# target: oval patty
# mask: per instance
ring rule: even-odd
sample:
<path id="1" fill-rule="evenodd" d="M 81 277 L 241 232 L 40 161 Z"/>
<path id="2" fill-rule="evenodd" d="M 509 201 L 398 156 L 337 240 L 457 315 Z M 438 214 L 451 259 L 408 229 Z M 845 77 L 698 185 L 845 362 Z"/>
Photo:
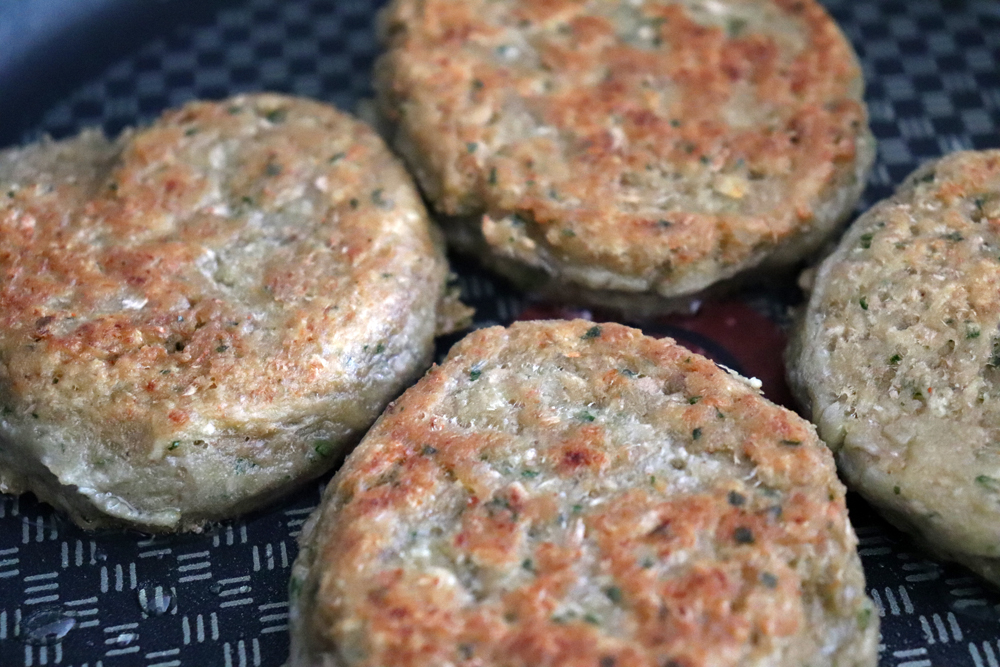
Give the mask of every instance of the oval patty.
<path id="1" fill-rule="evenodd" d="M 448 267 L 409 176 L 371 129 L 324 104 L 274 95 L 255 95 L 211 103 L 194 103 L 167 113 L 153 125 L 108 141 L 97 133 L 0 152 L 0 491 L 33 491 L 86 527 L 122 522 L 153 531 L 187 529 L 252 508 L 329 469 L 342 447 L 357 440 L 393 396 L 427 367 Z"/>
<path id="2" fill-rule="evenodd" d="M 816 0 L 588 0 L 394 0 L 381 18 L 386 52 L 375 69 L 382 110 L 396 126 L 395 143 L 437 211 L 447 216 L 449 239 L 511 277 L 566 298 L 578 298 L 632 311 L 666 308 L 665 298 L 688 297 L 713 283 L 759 265 L 784 266 L 817 249 L 854 207 L 875 153 L 862 98 L 861 72 L 852 48 Z"/>
<path id="3" fill-rule="evenodd" d="M 415 666 L 419 665 L 651 667 L 875 665 L 877 620 L 864 593 L 864 579 L 832 458 L 807 422 L 762 398 L 753 385 L 666 339 L 656 340 L 621 325 L 575 321 L 522 323 L 477 331 L 455 346 L 446 360 L 389 407 L 328 487 L 321 506 L 305 527 L 291 585 L 292 666 Z"/>
<path id="4" fill-rule="evenodd" d="M 878 203 L 852 226 L 834 253 L 820 266 L 808 307 L 788 354 L 791 384 L 811 411 L 822 438 L 832 447 L 847 483 L 865 496 L 893 522 L 912 533 L 942 557 L 957 560 L 1000 585 L 1000 253 L 1000 151 L 959 152 L 915 171 L 891 199 Z"/>

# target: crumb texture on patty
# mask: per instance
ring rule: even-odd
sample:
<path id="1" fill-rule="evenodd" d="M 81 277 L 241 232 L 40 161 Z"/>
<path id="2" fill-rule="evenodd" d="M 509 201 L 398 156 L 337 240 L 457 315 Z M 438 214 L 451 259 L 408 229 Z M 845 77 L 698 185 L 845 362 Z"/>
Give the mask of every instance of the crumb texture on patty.
<path id="1" fill-rule="evenodd" d="M 864 593 L 864 580 L 833 459 L 806 421 L 762 398 L 753 385 L 666 339 L 655 340 L 625 326 L 579 322 L 528 322 L 474 332 L 453 348 L 447 359 L 389 407 L 328 486 L 322 505 L 306 524 L 291 584 L 292 666 L 527 666 L 670 667 L 875 665 L 878 622 Z"/>
<path id="2" fill-rule="evenodd" d="M 825 10 L 814 0 L 633 1 L 519 0 L 394 0 L 382 15 L 382 34 L 387 50 L 376 65 L 376 84 L 384 114 L 396 125 L 394 141 L 436 209 L 448 218 L 445 230 L 458 246 L 478 253 L 504 273 L 530 280 L 549 280 L 595 298 L 617 292 L 673 297 L 688 295 L 767 260 L 776 266 L 792 262 L 817 248 L 849 213 L 860 193 L 875 152 L 863 103 L 861 73 L 853 50 Z"/>
<path id="3" fill-rule="evenodd" d="M 958 560 L 1000 584 L 1000 341 L 1000 151 L 959 152 L 915 171 L 893 197 L 876 205 L 853 225 L 833 254 L 819 267 L 808 306 L 788 354 L 791 383 L 812 412 L 822 438 L 832 447 L 848 484 L 856 488 L 898 525 L 910 531 L 940 555 Z"/>
<path id="4" fill-rule="evenodd" d="M 111 142 L 97 132 L 0 152 L 0 491 L 33 491 L 87 527 L 122 521 L 150 530 L 188 529 L 253 507 L 328 469 L 343 446 L 357 439 L 394 395 L 429 365 L 435 321 L 447 271 L 442 251 L 409 176 L 372 130 L 332 107 L 301 99 L 267 94 L 189 104 Z"/>

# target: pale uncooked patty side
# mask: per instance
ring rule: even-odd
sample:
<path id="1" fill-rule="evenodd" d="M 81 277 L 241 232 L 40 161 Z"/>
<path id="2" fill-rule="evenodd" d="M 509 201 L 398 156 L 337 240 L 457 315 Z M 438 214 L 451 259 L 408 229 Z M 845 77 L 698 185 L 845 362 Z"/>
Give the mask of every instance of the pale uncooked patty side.
<path id="1" fill-rule="evenodd" d="M 823 437 L 835 451 L 846 480 L 901 525 L 943 556 L 971 564 L 997 582 L 994 560 L 1000 553 L 1000 415 L 996 408 L 1000 390 L 1000 151 L 958 153 L 921 169 L 908 179 L 895 196 L 875 206 L 854 224 L 837 249 L 819 268 L 810 302 L 788 355 L 792 384 L 808 405 Z"/>
<path id="2" fill-rule="evenodd" d="M 329 468 L 345 446 L 353 443 L 387 403 L 428 365 L 447 269 L 440 244 L 406 172 L 369 128 L 324 104 L 276 95 L 255 95 L 213 103 L 193 103 L 110 143 L 94 131 L 70 140 L 8 151 L 1 155 L 0 266 L 6 278 L 0 287 L 0 381 L 3 489 L 33 490 L 87 526 L 126 521 L 153 530 L 188 529 L 256 507 Z"/>

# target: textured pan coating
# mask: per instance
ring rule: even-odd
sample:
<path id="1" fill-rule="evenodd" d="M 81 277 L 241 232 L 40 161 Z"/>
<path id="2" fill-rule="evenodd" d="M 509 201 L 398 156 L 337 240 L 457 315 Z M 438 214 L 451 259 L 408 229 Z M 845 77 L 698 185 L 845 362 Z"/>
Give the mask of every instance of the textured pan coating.
<path id="1" fill-rule="evenodd" d="M 817 248 L 848 214 L 859 196 L 875 152 L 863 104 L 861 73 L 853 51 L 828 14 L 815 0 L 394 0 L 382 16 L 383 39 L 388 50 L 375 67 L 382 110 L 396 126 L 394 141 L 437 211 L 449 218 L 445 228 L 450 240 L 510 276 L 567 298 L 581 299 L 635 311 L 653 311 L 667 306 L 664 297 L 683 297 L 757 265 L 785 266 Z"/>
<path id="2" fill-rule="evenodd" d="M 878 622 L 864 593 L 864 580 L 832 458 L 807 422 L 762 398 L 754 386 L 666 339 L 656 341 L 622 325 L 581 322 L 531 322 L 477 331 L 455 346 L 448 357 L 390 407 L 348 459 L 305 528 L 291 586 L 292 667 L 382 666 L 673 667 L 875 665 Z"/>
<path id="3" fill-rule="evenodd" d="M 956 153 L 915 172 L 893 197 L 876 205 L 853 225 L 837 249 L 819 268 L 808 307 L 788 354 L 791 382 L 819 427 L 820 435 L 833 449 L 846 480 L 896 524 L 914 534 L 940 555 L 964 564 L 1000 585 L 1000 327 L 1000 151 Z"/>
<path id="4" fill-rule="evenodd" d="M 371 424 L 388 401 L 428 366 L 448 268 L 409 176 L 376 135 L 364 125 L 324 104 L 274 95 L 256 95 L 214 103 L 192 103 L 112 142 L 97 133 L 0 152 L 0 491 L 33 491 L 86 527 L 125 522 L 152 531 L 187 529 L 252 508 L 331 467 L 339 451 Z"/>

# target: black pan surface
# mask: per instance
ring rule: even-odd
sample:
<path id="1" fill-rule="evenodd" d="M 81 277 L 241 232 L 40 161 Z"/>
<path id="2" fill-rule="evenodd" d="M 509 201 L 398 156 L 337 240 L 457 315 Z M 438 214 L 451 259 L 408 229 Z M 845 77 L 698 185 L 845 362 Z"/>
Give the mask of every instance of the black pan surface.
<path id="1" fill-rule="evenodd" d="M 319 498 L 320 482 L 264 512 L 212 528 L 203 534 L 154 538 L 131 532 L 86 533 L 30 497 L 0 496 L 0 666 L 277 667 L 287 658 L 287 581 L 300 527 Z M 377 51 L 372 20 L 381 0 L 5 0 L 0 3 L 0 147 L 100 126 L 111 135 L 127 125 L 150 121 L 164 109 L 198 97 L 219 98 L 236 92 L 269 89 L 321 98 L 348 110 L 370 93 L 369 70 Z M 918 163 L 957 149 L 1000 147 L 1000 4 L 994 0 L 824 0 L 863 59 L 872 127 L 879 141 L 879 156 L 861 209 L 886 196 Z M 882 618 L 881 666 L 886 667 L 1000 667 L 1000 595 L 961 568 L 932 561 L 855 497 L 849 500 L 870 590 Z M 477 325 L 509 322 L 523 311 L 527 302 L 506 284 L 461 261 L 456 264 L 467 301 L 478 308 Z M 780 292 L 747 296 L 758 307 L 779 314 L 788 297 Z M 711 345 L 694 333 L 687 339 L 704 347 Z"/>

